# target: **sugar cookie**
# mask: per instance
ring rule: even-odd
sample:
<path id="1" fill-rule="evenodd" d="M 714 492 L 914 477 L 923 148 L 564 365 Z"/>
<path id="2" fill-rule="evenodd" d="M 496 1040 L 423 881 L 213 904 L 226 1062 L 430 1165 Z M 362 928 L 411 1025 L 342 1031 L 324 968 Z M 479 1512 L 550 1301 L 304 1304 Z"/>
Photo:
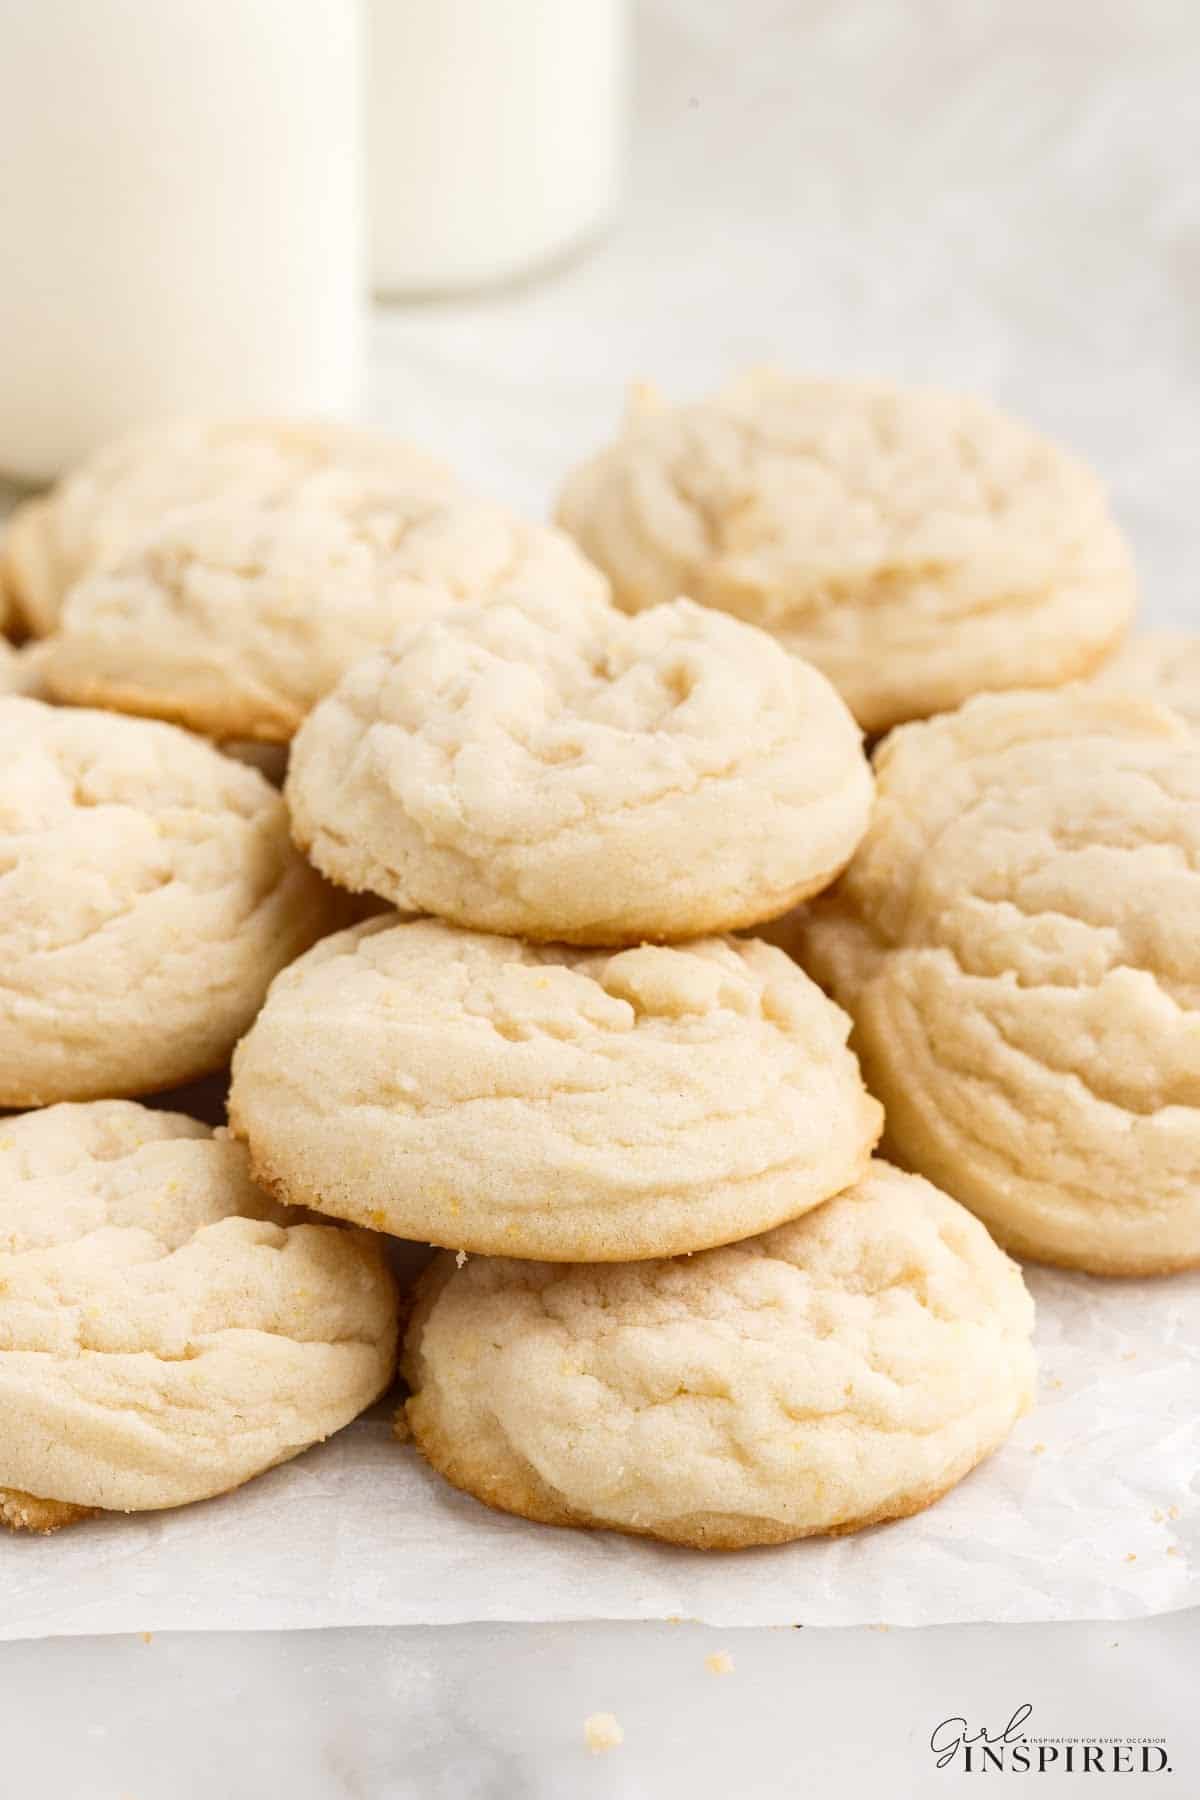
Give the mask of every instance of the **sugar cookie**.
<path id="1" fill-rule="evenodd" d="M 554 1264 L 442 1255 L 421 1278 L 401 1368 L 413 1391 L 404 1412 L 419 1449 L 449 1481 L 495 1507 L 550 1524 L 611 1528 L 702 1548 L 730 1549 L 858 1528 L 914 1513 L 937 1499 L 1002 1442 L 1033 1399 L 1032 1306 L 1019 1271 L 969 1213 L 924 1181 L 875 1161 L 858 1184 L 804 1217 L 755 1238 L 684 1259 L 618 1266 Z"/>
<path id="2" fill-rule="evenodd" d="M 515 584 L 553 593 L 560 613 L 567 613 L 575 597 L 605 599 L 608 585 L 563 533 L 518 519 L 502 507 L 485 501 L 447 500 L 335 470 L 297 502 L 274 506 L 227 499 L 176 510 L 128 546 L 124 555 L 71 589 L 51 649 L 47 679 L 66 700 L 169 719 L 217 738 L 288 741 L 310 708 L 353 663 L 403 632 L 468 600 L 484 600 Z"/>
<path id="3" fill-rule="evenodd" d="M 0 587 L 6 587 L 29 631 L 41 636 L 55 629 L 66 591 L 81 577 L 108 562 L 176 506 L 225 496 L 264 504 L 320 490 L 328 471 L 348 470 L 402 487 L 449 494 L 458 484 L 445 466 L 409 445 L 358 427 L 326 421 L 192 419 L 173 420 L 123 437 L 101 449 L 48 494 L 25 503 L 12 514 L 0 543 Z"/>
<path id="4" fill-rule="evenodd" d="M 331 1434 L 377 1399 L 392 1381 L 397 1329 L 397 1294 L 378 1242 L 365 1233 L 301 1221 L 267 1199 L 249 1180 L 243 1148 L 188 1117 L 119 1101 L 60 1106 L 0 1121 L 0 1525 L 36 1531 L 55 1529 L 94 1510 L 137 1511 L 181 1505 L 225 1492 Z"/>
<path id="5" fill-rule="evenodd" d="M 345 887 L 379 893 L 402 910 L 426 912 L 482 930 L 593 946 L 681 939 L 755 924 L 827 885 L 846 863 L 868 824 L 873 784 L 854 720 L 826 678 L 755 629 L 682 600 L 630 619 L 606 605 L 567 607 L 554 601 L 461 609 L 356 666 L 312 714 L 294 743 L 287 794 L 297 841 L 322 871 Z"/>
<path id="6" fill-rule="evenodd" d="M 613 954 L 523 943 L 387 914 L 327 939 L 276 979 L 262 1012 L 234 1055 L 230 1125 L 249 1145 L 255 1178 L 277 1197 L 402 1236 L 473 1251 L 604 1261 L 683 1252 L 747 1235 L 802 1212 L 857 1179 L 879 1134 L 881 1117 L 846 1046 L 848 1020 L 782 953 L 751 940 L 704 939 L 682 948 L 642 947 Z"/>
<path id="7" fill-rule="evenodd" d="M 1086 674 L 1117 646 L 1132 613 L 1135 587 L 1130 557 L 1095 477 L 1054 445 L 977 399 L 877 383 L 802 379 L 768 371 L 745 376 L 698 405 L 636 407 L 621 438 L 569 477 L 558 514 L 592 560 L 611 576 L 618 604 L 633 612 L 683 593 L 773 631 L 786 647 L 811 660 L 833 680 L 864 728 L 874 731 L 955 706 L 977 690 L 1056 685 Z"/>
<path id="8" fill-rule="evenodd" d="M 866 1080 L 886 1106 L 889 1151 L 973 1208 L 1007 1247 L 1020 1255 L 1103 1274 L 1152 1275 L 1200 1263 L 1200 748 L 1178 717 L 1145 702 L 1077 687 L 1054 697 L 1025 694 L 977 699 L 954 714 L 894 733 L 877 752 L 878 803 L 870 832 L 842 881 L 798 917 L 798 956 L 852 1013 Z"/>
<path id="9" fill-rule="evenodd" d="M 0 1107 L 159 1091 L 219 1068 L 255 1015 L 273 975 L 336 922 L 337 898 L 291 846 L 283 800 L 260 775 L 175 727 L 9 697 L 0 699 Z"/>

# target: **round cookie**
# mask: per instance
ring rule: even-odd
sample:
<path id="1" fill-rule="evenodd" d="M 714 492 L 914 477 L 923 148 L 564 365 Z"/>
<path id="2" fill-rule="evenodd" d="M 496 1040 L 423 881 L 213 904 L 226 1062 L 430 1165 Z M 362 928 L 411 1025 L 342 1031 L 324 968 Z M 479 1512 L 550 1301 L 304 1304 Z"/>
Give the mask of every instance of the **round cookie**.
<path id="1" fill-rule="evenodd" d="M 220 1068 L 257 1011 L 273 975 L 336 922 L 338 898 L 293 849 L 283 800 L 259 774 L 175 727 L 6 697 L 0 708 L 0 1108 L 159 1091 Z"/>
<path id="2" fill-rule="evenodd" d="M 1195 731 L 1200 729 L 1200 635 L 1174 631 L 1135 633 L 1092 680 L 1091 686 L 1102 691 L 1148 696 L 1177 712 Z"/>
<path id="3" fill-rule="evenodd" d="M 1177 716 L 1137 700 L 1080 688 L 1055 696 L 1028 694 L 976 699 L 955 714 L 896 732 L 876 754 L 878 801 L 871 829 L 848 872 L 796 922 L 796 954 L 852 1014 L 865 1077 L 886 1108 L 888 1151 L 974 1209 L 1004 1245 L 1020 1255 L 1100 1274 L 1148 1275 L 1200 1264 L 1200 748 Z"/>
<path id="4" fill-rule="evenodd" d="M 413 1391 L 403 1414 L 419 1448 L 439 1473 L 488 1504 L 544 1523 L 613 1529 L 701 1548 L 732 1549 L 857 1528 L 914 1513 L 937 1499 L 1001 1443 L 1032 1401 L 1035 1370 L 1031 1342 L 1033 1307 L 1018 1270 L 971 1215 L 926 1182 L 875 1161 L 856 1185 L 812 1213 L 758 1237 L 684 1259 L 620 1266 L 572 1266 L 443 1255 L 421 1276 L 401 1369 Z"/>
<path id="5" fill-rule="evenodd" d="M 250 1181 L 243 1148 L 191 1118 L 119 1101 L 102 1101 L 0 1119 L 0 1525 L 47 1531 L 94 1511 L 142 1511 L 182 1505 L 228 1491 L 343 1427 L 388 1388 L 394 1371 L 398 1308 L 395 1286 L 378 1241 L 363 1233 L 301 1220 L 268 1200 Z"/>
<path id="6" fill-rule="evenodd" d="M 529 944 L 388 914 L 327 939 L 276 979 L 261 1014 L 234 1054 L 230 1126 L 249 1145 L 255 1178 L 278 1197 L 402 1236 L 468 1250 L 567 1260 L 617 1261 L 693 1250 L 747 1235 L 815 1206 L 859 1176 L 882 1127 L 880 1109 L 865 1091 L 846 1043 L 850 1022 L 782 953 L 751 940 L 705 939 L 682 948 L 642 947 L 612 954 Z"/>
<path id="7" fill-rule="evenodd" d="M 115 558 L 174 507 L 219 498 L 237 498 L 247 504 L 268 504 L 320 494 L 329 472 L 346 471 L 403 489 L 449 494 L 459 485 L 446 466 L 410 446 L 371 431 L 335 422 L 269 419 L 213 420 L 192 418 L 173 421 L 127 435 L 104 447 L 50 492 L 16 508 L 0 541 L 0 580 L 29 632 L 43 636 L 56 628 L 65 594 L 76 581 Z"/>
<path id="8" fill-rule="evenodd" d="M 127 547 L 124 555 L 71 589 L 51 651 L 47 676 L 56 693 L 70 701 L 166 718 L 217 738 L 286 742 L 315 702 L 333 687 L 349 666 L 403 631 L 469 600 L 482 600 L 516 585 L 553 595 L 562 614 L 576 598 L 605 600 L 608 586 L 566 536 L 550 528 L 527 523 L 489 501 L 449 501 L 335 470 L 298 501 L 272 507 L 230 498 L 176 510 Z"/>
<path id="9" fill-rule="evenodd" d="M 355 667 L 307 720 L 294 744 L 287 793 L 296 840 L 325 874 L 350 889 L 376 891 L 402 910 L 430 913 L 476 929 L 579 944 L 612 945 L 679 939 L 746 926 L 777 915 L 834 879 L 867 829 L 873 785 L 854 720 L 825 678 L 752 627 L 681 600 L 630 619 L 606 605 L 532 604 L 518 600 L 464 610 L 430 624 Z"/>
<path id="10" fill-rule="evenodd" d="M 1054 445 L 977 399 L 877 383 L 802 379 L 768 371 L 742 377 L 698 405 L 636 405 L 621 438 L 571 475 L 560 500 L 559 519 L 612 580 L 617 604 L 633 612 L 683 594 L 764 627 L 827 674 L 868 732 L 954 707 L 977 690 L 1056 685 L 1085 675 L 1116 647 L 1133 611 L 1135 587 L 1130 556 L 1094 476 Z"/>

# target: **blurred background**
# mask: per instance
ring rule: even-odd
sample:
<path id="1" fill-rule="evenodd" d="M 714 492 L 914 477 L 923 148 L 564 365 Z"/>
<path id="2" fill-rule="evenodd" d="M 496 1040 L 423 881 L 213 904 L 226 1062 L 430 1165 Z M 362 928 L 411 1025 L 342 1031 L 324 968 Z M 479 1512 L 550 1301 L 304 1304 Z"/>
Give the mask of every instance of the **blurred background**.
<path id="1" fill-rule="evenodd" d="M 1200 469 L 1200 111 L 1194 100 L 1200 13 L 1185 1 L 1043 0 L 741 0 L 645 0 L 636 10 L 633 130 L 623 206 L 596 252 L 530 290 L 381 316 L 373 334 L 371 409 L 451 451 L 463 468 L 517 503 L 540 506 L 564 465 L 611 433 L 630 377 L 652 378 L 674 396 L 704 392 L 733 367 L 765 359 L 806 371 L 856 372 L 979 390 L 1076 448 L 1100 468 L 1139 556 L 1148 602 L 1158 623 L 1196 621 L 1195 504 Z"/>
<path id="2" fill-rule="evenodd" d="M 120 424 L 176 410 L 350 410 L 444 452 L 486 491 L 540 513 L 564 468 L 613 429 L 630 379 L 652 379 L 673 396 L 704 392 L 737 365 L 770 360 L 808 371 L 858 372 L 979 389 L 1073 446 L 1100 467 L 1138 551 L 1153 617 L 1187 623 L 1195 590 L 1192 538 L 1200 336 L 1200 116 L 1193 97 L 1200 17 L 1190 0 L 925 0 L 438 0 L 88 0 L 0 0 L 5 181 L 0 186 L 0 468 L 39 479 Z M 370 289 L 387 294 L 363 320 L 359 303 Z"/>

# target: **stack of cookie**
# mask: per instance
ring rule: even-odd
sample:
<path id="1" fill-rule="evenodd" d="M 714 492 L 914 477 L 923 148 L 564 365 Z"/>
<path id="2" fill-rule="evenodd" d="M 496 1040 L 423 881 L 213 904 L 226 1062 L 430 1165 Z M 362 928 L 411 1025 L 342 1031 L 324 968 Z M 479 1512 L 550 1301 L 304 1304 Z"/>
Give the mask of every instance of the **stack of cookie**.
<path id="1" fill-rule="evenodd" d="M 744 933 L 830 886 L 868 829 L 873 786 L 855 720 L 826 677 L 759 628 L 688 600 L 664 600 L 630 616 L 603 603 L 516 587 L 504 602 L 443 614 L 355 666 L 309 716 L 294 741 L 286 791 L 296 841 L 330 880 L 396 908 L 320 944 L 283 974 L 235 1058 L 229 1117 L 260 1181 L 277 1198 L 448 1248 L 422 1280 L 408 1337 L 406 1426 L 435 1467 L 483 1499 L 538 1520 L 606 1525 L 688 1544 L 729 1547 L 854 1527 L 917 1509 L 953 1483 L 1004 1437 L 1031 1397 L 1030 1306 L 1018 1273 L 969 1214 L 925 1182 L 870 1159 L 883 1119 L 847 1046 L 849 1020 L 781 950 Z"/>
<path id="2" fill-rule="evenodd" d="M 829 884 L 866 831 L 873 787 L 856 725 L 829 682 L 755 628 L 679 600 L 630 618 L 597 601 L 566 607 L 517 590 L 506 602 L 455 610 L 356 666 L 310 715 L 294 742 L 286 792 L 297 841 L 331 880 L 388 899 L 396 909 L 323 941 L 284 972 L 235 1056 L 229 1115 L 259 1181 L 278 1199 L 449 1248 L 423 1279 L 409 1338 L 407 1420 L 430 1461 L 470 1492 L 538 1520 L 605 1524 L 698 1545 L 734 1546 L 853 1526 L 916 1509 L 956 1480 L 1005 1434 L 1030 1395 L 1029 1309 L 1019 1276 L 975 1221 L 934 1188 L 869 1159 L 883 1120 L 847 1047 L 848 1019 L 777 947 L 728 935 Z"/>
<path id="3" fill-rule="evenodd" d="M 391 1378 L 397 1310 L 377 1233 L 444 1247 L 420 1281 L 407 1332 L 405 1429 L 451 1482 L 524 1516 L 725 1548 L 853 1528 L 927 1505 L 1000 1443 L 1032 1398 L 1031 1301 L 1003 1249 L 1109 1273 L 1167 1269 L 1200 1259 L 1200 952 L 1200 754 L 1181 720 L 1104 687 L 1134 602 L 1130 561 L 1093 478 L 1055 448 L 976 403 L 889 389 L 758 376 L 695 408 L 641 402 L 622 440 L 568 480 L 556 532 L 469 497 L 431 460 L 364 434 L 256 425 L 184 427 L 122 445 L 17 517 L 0 589 L 43 643 L 9 659 L 12 684 L 64 701 L 0 700 L 0 1106 L 44 1108 L 7 1123 L 0 1165 L 0 1513 L 45 1528 L 87 1509 L 170 1505 L 233 1485 L 352 1418 Z M 130 1103 L 221 1066 L 237 1037 L 227 1134 Z M 291 754 L 284 794 L 204 739 Z M 871 772 L 860 736 L 894 727 Z"/>

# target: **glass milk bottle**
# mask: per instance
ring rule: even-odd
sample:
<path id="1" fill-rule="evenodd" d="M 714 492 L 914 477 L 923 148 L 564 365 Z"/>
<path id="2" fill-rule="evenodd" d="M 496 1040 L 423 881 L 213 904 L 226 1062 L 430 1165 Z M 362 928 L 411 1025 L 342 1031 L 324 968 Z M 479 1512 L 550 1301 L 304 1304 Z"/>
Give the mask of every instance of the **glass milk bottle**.
<path id="1" fill-rule="evenodd" d="M 501 282 L 551 263 L 598 231 L 616 201 L 623 158 L 629 28 L 629 0 L 370 0 L 368 101 L 372 271 L 376 290 L 389 296 L 448 293 Z"/>
<path id="2" fill-rule="evenodd" d="M 48 479 L 102 441 L 128 427 L 177 413 L 338 413 L 354 402 L 361 324 L 360 10 L 354 0 L 0 0 L 0 244 L 0 473 L 30 480 Z"/>

